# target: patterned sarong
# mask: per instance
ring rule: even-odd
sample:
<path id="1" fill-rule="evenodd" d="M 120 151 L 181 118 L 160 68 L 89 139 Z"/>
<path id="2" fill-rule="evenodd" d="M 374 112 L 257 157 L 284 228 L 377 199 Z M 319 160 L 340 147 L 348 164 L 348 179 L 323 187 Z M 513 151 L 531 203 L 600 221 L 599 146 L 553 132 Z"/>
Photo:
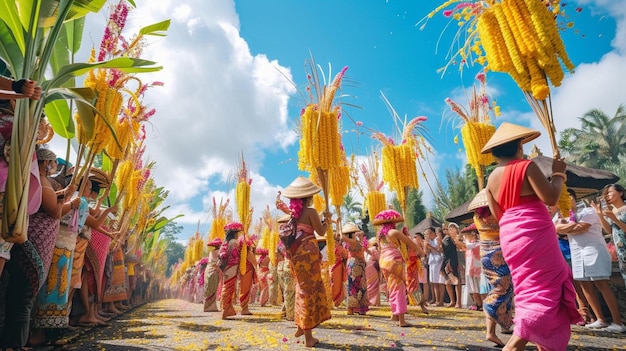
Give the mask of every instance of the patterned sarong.
<path id="1" fill-rule="evenodd" d="M 106 288 L 104 293 L 103 302 L 115 302 L 122 301 L 127 299 L 127 290 L 125 270 L 123 249 L 119 248 L 112 253 L 112 264 L 113 268 L 112 273 L 110 286 Z"/>
<path id="2" fill-rule="evenodd" d="M 67 327 L 69 323 L 68 308 L 68 302 L 70 287 L 70 278 L 74 249 L 76 242 L 76 232 L 70 231 L 66 225 L 60 225 L 59 231 L 52 254 L 50 267 L 46 281 L 39 291 L 35 304 L 33 323 L 34 328 L 63 328 Z"/>
<path id="3" fill-rule="evenodd" d="M 380 267 L 384 277 L 385 277 L 388 294 L 388 299 L 390 304 L 391 310 L 394 315 L 400 315 L 407 312 L 407 299 L 405 282 L 404 277 L 404 263 L 401 252 L 398 245 L 389 241 L 385 238 L 379 238 L 379 244 L 381 248 L 380 263 Z"/>
<path id="4" fill-rule="evenodd" d="M 298 230 L 304 232 L 308 237 L 300 243 L 291 259 L 294 274 L 296 281 L 295 304 L 295 322 L 297 326 L 304 330 L 309 330 L 315 328 L 321 323 L 331 318 L 329 306 L 326 304 L 327 299 L 321 272 L 321 256 L 318 245 L 313 234 L 313 228 L 307 224 L 298 223 Z"/>
<path id="5" fill-rule="evenodd" d="M 354 257 L 350 257 L 347 264 L 348 266 L 348 307 L 353 309 L 354 312 L 361 314 L 365 314 L 369 309 L 369 303 L 367 291 L 367 282 L 365 274 L 366 268 L 365 260 Z"/>

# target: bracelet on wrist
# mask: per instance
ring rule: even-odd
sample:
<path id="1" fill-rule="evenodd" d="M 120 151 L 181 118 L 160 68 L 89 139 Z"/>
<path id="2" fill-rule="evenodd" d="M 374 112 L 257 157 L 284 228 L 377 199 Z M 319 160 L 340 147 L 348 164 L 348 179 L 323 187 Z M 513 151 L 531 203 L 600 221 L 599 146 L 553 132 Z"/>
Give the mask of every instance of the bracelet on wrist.
<path id="1" fill-rule="evenodd" d="M 551 178 L 558 177 L 562 178 L 565 183 L 567 181 L 567 177 L 566 173 L 562 172 L 553 172 L 551 176 Z"/>

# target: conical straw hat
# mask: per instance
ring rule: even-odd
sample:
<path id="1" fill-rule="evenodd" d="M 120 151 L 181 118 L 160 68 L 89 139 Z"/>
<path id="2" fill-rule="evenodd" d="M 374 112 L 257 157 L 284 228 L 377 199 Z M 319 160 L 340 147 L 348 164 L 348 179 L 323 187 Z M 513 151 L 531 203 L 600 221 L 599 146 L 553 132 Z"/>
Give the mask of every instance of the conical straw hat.
<path id="1" fill-rule="evenodd" d="M 316 185 L 310 180 L 302 176 L 299 176 L 282 191 L 282 195 L 288 198 L 306 198 L 314 195 L 321 191 L 321 188 Z"/>
<path id="2" fill-rule="evenodd" d="M 539 137 L 541 133 L 535 130 L 518 125 L 506 122 L 503 122 L 481 150 L 481 154 L 486 154 L 491 152 L 493 148 L 518 139 L 522 139 L 522 144 L 524 144 Z"/>
<path id="3" fill-rule="evenodd" d="M 472 211 L 479 208 L 488 206 L 488 201 L 486 191 L 486 189 L 483 189 L 472 199 L 468 206 L 468 211 Z"/>
<path id="4" fill-rule="evenodd" d="M 342 228 L 342 233 L 347 234 L 356 232 L 360 231 L 359 227 L 355 224 L 353 223 L 346 223 Z"/>

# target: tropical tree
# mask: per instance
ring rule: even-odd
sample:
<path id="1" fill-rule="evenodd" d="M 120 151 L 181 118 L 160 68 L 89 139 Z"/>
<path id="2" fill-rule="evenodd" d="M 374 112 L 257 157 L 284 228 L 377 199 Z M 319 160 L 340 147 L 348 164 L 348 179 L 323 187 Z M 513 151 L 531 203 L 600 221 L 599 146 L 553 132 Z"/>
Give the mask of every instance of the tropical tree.
<path id="1" fill-rule="evenodd" d="M 358 218 L 360 218 L 362 211 L 362 204 L 354 199 L 351 193 L 345 194 L 344 201 L 342 207 L 346 214 L 346 220 L 353 222 Z"/>
<path id="2" fill-rule="evenodd" d="M 561 134 L 559 145 L 565 156 L 574 163 L 580 165 L 592 168 L 604 169 L 614 171 L 624 174 L 623 162 L 626 156 L 626 110 L 624 105 L 620 105 L 613 116 L 608 115 L 599 109 L 592 109 L 579 118 L 581 125 L 581 129 L 573 128 L 565 129 Z"/>
<path id="3" fill-rule="evenodd" d="M 468 171 L 468 166 L 466 166 L 466 171 L 462 172 L 457 168 L 453 170 L 449 169 L 446 169 L 446 186 L 444 186 L 437 188 L 434 200 L 435 204 L 432 210 L 433 216 L 436 218 L 445 218 L 449 212 L 458 207 L 473 197 L 478 192 L 476 178 L 473 171 Z"/>
<path id="4" fill-rule="evenodd" d="M 167 246 L 165 250 L 167 257 L 168 276 L 172 274 L 168 269 L 173 266 L 179 259 L 183 259 L 185 251 L 185 246 L 177 241 L 179 236 L 183 230 L 183 226 L 178 225 L 174 222 L 170 222 L 164 226 L 161 230 L 161 238 L 167 242 Z"/>
<path id="5" fill-rule="evenodd" d="M 407 206 L 405 222 L 408 228 L 412 228 L 426 217 L 426 208 L 423 203 L 423 194 L 421 190 L 415 189 L 410 189 L 407 199 Z"/>

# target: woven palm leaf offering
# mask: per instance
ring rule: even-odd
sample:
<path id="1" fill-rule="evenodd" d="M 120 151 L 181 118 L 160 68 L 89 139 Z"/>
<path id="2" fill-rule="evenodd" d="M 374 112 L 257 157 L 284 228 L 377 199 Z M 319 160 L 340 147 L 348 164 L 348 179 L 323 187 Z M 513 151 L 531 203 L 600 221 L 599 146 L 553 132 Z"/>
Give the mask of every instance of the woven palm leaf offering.
<path id="1" fill-rule="evenodd" d="M 522 91 L 532 109 L 546 130 L 551 143 L 554 158 L 560 158 L 552 110 L 550 85 L 556 87 L 560 86 L 565 74 L 564 68 L 569 72 L 573 72 L 574 66 L 567 54 L 560 34 L 557 19 L 563 12 L 560 0 L 494 0 L 472 1 L 449 0 L 443 3 L 426 17 L 431 19 L 438 11 L 458 22 L 460 29 L 466 32 L 465 42 L 459 45 L 460 49 L 455 53 L 452 62 L 459 58 L 462 66 L 472 63 L 477 63 L 485 67 L 485 72 L 503 72 L 509 74 Z M 567 187 L 563 186 L 559 204 L 561 211 L 569 212 L 569 205 L 567 199 Z"/>
<path id="2" fill-rule="evenodd" d="M 309 172 L 312 180 L 322 188 L 326 210 L 330 211 L 331 195 L 333 199 L 332 204 L 343 203 L 343 198 L 349 188 L 349 167 L 346 175 L 347 166 L 341 143 L 341 135 L 339 122 L 341 118 L 341 104 L 335 101 L 336 93 L 341 87 L 342 80 L 348 67 L 344 67 L 330 82 L 326 82 L 326 77 L 322 69 L 317 66 L 312 57 L 308 64 L 308 70 L 307 74 L 308 82 L 307 90 L 309 101 L 300 116 L 300 148 L 298 153 L 299 163 L 299 169 Z M 329 262 L 334 262 L 334 242 L 333 226 L 328 224 L 326 236 Z M 334 184 L 332 190 L 329 185 L 332 178 Z M 341 223 L 337 222 L 337 228 L 341 228 Z"/>
<path id="3" fill-rule="evenodd" d="M 480 72 L 476 77 L 480 84 L 478 92 L 475 86 L 472 91 L 472 95 L 468 99 L 468 106 L 465 107 L 449 98 L 445 100 L 450 108 L 460 119 L 461 128 L 460 129 L 462 141 L 465 149 L 467 160 L 474 170 L 478 180 L 479 190 L 484 189 L 484 167 L 489 165 L 495 162 L 495 158 L 490 154 L 486 154 L 480 153 L 483 147 L 495 132 L 496 128 L 489 115 L 498 115 L 497 106 L 491 104 L 489 97 L 486 92 L 486 77 L 484 72 Z M 458 137 L 455 137 L 455 143 L 458 143 Z"/>
<path id="4" fill-rule="evenodd" d="M 390 189 L 395 192 L 403 213 L 403 217 L 406 217 L 407 198 L 410 189 L 419 189 L 417 170 L 418 155 L 421 145 L 425 144 L 422 132 L 424 128 L 421 123 L 426 121 L 427 118 L 423 116 L 416 117 L 410 120 L 405 117 L 403 121 L 399 121 L 399 117 L 394 111 L 393 115 L 396 120 L 396 125 L 402 125 L 401 134 L 401 140 L 398 142 L 391 138 L 380 132 L 376 132 L 372 134 L 373 138 L 379 140 L 382 144 L 382 177 L 384 182 L 387 183 Z M 408 257 L 406 245 L 401 243 L 401 251 L 405 261 Z M 370 214 L 374 216 L 377 214 Z"/>

